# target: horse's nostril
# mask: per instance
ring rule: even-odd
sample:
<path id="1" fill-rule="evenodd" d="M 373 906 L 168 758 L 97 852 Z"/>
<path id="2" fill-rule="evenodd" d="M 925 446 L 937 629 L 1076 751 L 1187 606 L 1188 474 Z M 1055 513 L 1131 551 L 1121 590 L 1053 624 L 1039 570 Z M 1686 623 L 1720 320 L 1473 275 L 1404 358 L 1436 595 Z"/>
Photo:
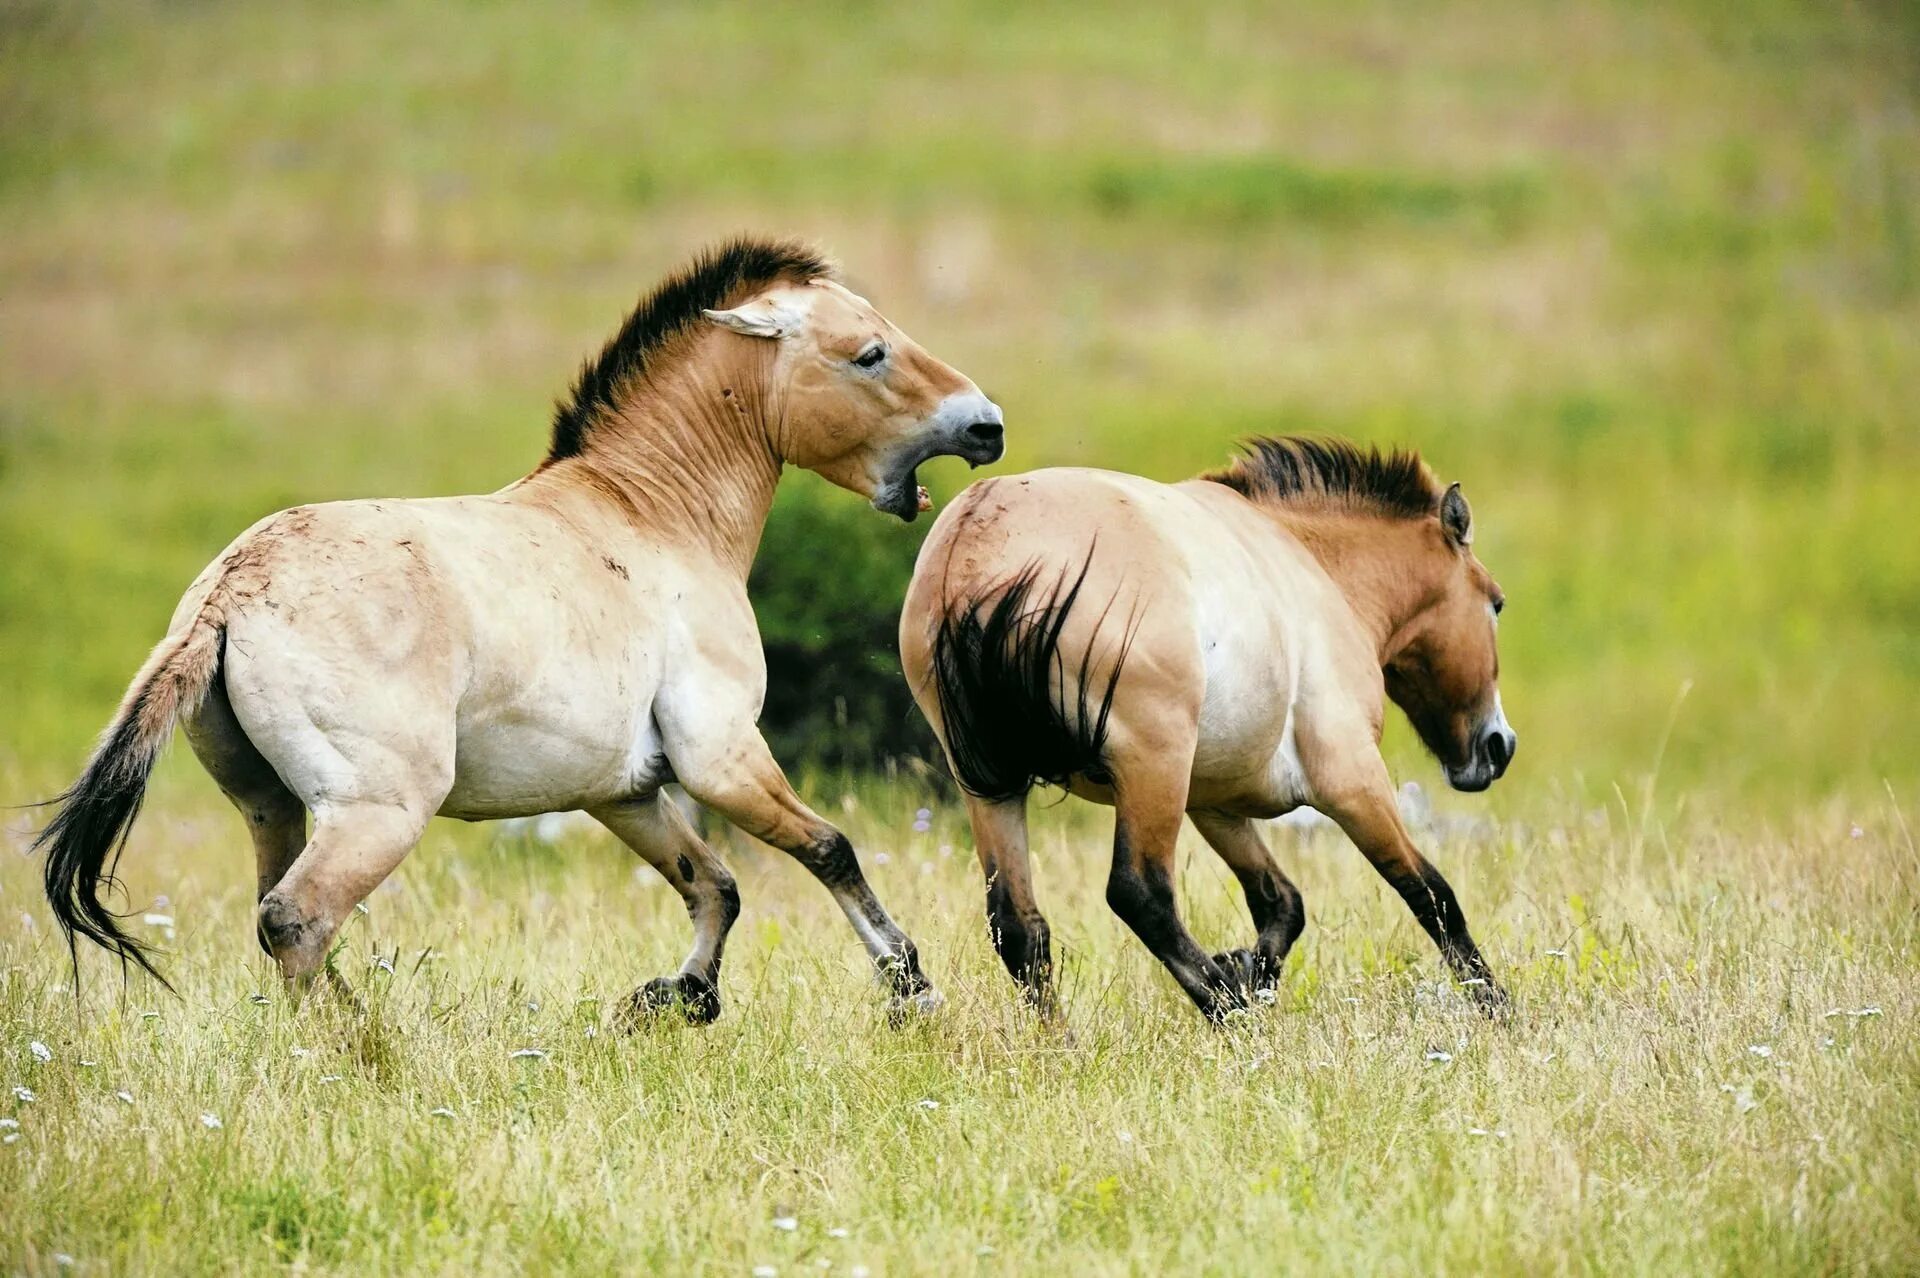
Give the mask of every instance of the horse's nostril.
<path id="1" fill-rule="evenodd" d="M 982 443 L 996 443 L 1002 440 L 1004 433 L 1004 427 L 1000 422 L 983 420 L 970 425 L 964 430 L 967 436 Z"/>
<path id="2" fill-rule="evenodd" d="M 1509 732 L 1496 732 L 1489 735 L 1486 745 L 1489 761 L 1497 773 L 1504 770 L 1511 760 L 1517 747 L 1517 738 Z"/>

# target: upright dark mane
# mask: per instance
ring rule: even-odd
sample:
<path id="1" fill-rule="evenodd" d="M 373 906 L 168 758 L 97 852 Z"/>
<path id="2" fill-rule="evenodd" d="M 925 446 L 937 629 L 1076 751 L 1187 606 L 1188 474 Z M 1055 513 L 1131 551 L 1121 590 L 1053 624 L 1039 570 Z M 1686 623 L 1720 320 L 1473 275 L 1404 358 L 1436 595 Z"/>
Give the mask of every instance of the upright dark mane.
<path id="1" fill-rule="evenodd" d="M 1243 454 L 1224 469 L 1199 477 L 1228 486 L 1251 500 L 1336 506 L 1399 518 L 1421 518 L 1437 512 L 1444 491 L 1414 450 L 1386 451 L 1340 439 L 1289 436 L 1252 438 L 1242 445 Z"/>
<path id="2" fill-rule="evenodd" d="M 548 461 L 559 460 L 580 453 L 590 432 L 620 405 L 623 392 L 662 348 L 700 322 L 702 310 L 738 304 L 745 292 L 783 280 L 800 282 L 833 277 L 835 266 L 819 252 L 798 242 L 741 237 L 708 249 L 645 296 L 598 355 L 582 367 L 568 399 L 556 405 Z"/>

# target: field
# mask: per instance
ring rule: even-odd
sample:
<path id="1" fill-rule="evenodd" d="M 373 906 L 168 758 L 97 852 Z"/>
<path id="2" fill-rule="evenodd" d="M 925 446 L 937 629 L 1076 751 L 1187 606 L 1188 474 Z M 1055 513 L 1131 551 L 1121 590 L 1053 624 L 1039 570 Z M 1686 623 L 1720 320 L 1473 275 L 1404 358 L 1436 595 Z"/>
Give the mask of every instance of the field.
<path id="1" fill-rule="evenodd" d="M 1920 535 L 1920 27 L 1910 6 L 1540 4 L 1231 6 L 649 6 L 155 6 L 0 2 L 0 805 L 0 1117 L 0 1270 L 101 1272 L 646 1271 L 901 1273 L 1384 1271 L 1901 1272 L 1920 1254 L 1920 849 Z M 252 941 L 251 869 L 238 821 L 183 748 L 164 764 L 125 863 L 128 909 L 163 947 L 179 998 L 83 955 L 81 1005 L 27 853 L 40 800 L 67 783 L 189 578 L 249 521 L 298 500 L 498 488 L 538 461 L 550 402 L 644 286 L 703 241 L 740 228 L 808 234 L 835 250 L 862 291 L 1006 406 L 1012 469 L 1094 463 L 1171 479 L 1220 462 L 1241 435 L 1301 429 L 1413 444 L 1475 500 L 1480 553 L 1504 585 L 1503 694 L 1524 743 L 1513 774 L 1484 799 L 1438 795 L 1421 840 L 1454 883 L 1520 1013 L 1490 1025 L 1464 1009 L 1421 933 L 1340 839 L 1274 830 L 1310 915 L 1278 1005 L 1222 1032 L 1207 1029 L 1100 900 L 1108 815 L 1069 801 L 1039 815 L 1039 889 L 1064 954 L 1070 1035 L 1030 1023 L 987 944 L 969 838 L 950 789 L 915 760 L 848 772 L 906 720 L 882 652 L 916 536 L 806 475 L 791 478 L 755 579 L 767 639 L 823 681 L 770 695 L 769 730 L 811 802 L 843 822 L 950 1002 L 929 1020 L 894 1028 L 829 898 L 776 853 L 719 832 L 746 893 L 714 1027 L 617 1034 L 607 1016 L 629 988 L 679 962 L 687 925 L 674 894 L 591 826 L 436 827 L 346 936 L 339 962 L 366 1005 L 290 1004 Z M 1245 943 L 1238 888 L 1196 838 L 1184 855 L 1183 907 L 1203 941 Z M 1396 723 L 1389 755 L 1429 792 L 1442 782 Z"/>

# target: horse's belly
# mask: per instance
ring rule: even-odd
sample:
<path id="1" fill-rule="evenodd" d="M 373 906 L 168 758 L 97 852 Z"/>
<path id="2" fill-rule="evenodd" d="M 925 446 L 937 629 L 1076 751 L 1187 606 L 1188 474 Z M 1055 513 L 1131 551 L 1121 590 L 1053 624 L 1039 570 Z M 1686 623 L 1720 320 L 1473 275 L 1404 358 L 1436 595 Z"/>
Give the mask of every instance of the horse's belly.
<path id="1" fill-rule="evenodd" d="M 454 782 L 440 809 L 440 814 L 472 821 L 584 808 L 649 795 L 671 778 L 659 730 L 647 706 L 636 714 L 617 714 L 562 721 L 556 718 L 501 715 L 463 724 L 457 741 Z"/>

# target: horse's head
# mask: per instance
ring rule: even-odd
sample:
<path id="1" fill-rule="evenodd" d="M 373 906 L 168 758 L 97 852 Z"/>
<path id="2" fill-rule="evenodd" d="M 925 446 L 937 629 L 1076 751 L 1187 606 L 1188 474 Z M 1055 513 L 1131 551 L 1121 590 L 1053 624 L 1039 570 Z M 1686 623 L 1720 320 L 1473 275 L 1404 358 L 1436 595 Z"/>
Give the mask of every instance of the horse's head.
<path id="1" fill-rule="evenodd" d="M 1439 578 L 1430 602 L 1402 630 L 1385 666 L 1386 690 L 1443 765 L 1452 786 L 1463 791 L 1482 791 L 1504 773 L 1517 748 L 1517 738 L 1504 715 L 1498 690 L 1497 618 L 1505 602 L 1502 592 L 1472 551 L 1472 517 L 1457 483 L 1446 491 L 1432 523 Z"/>
<path id="2" fill-rule="evenodd" d="M 916 467 L 934 456 L 956 455 L 977 466 L 997 460 L 1004 451 L 1003 412 L 966 377 L 931 355 L 855 293 L 823 277 L 805 283 L 781 282 L 731 310 L 706 310 L 707 319 L 735 333 L 779 342 L 768 399 L 769 430 L 779 456 L 869 498 L 873 506 L 909 522 L 931 503 L 917 483 Z"/>

